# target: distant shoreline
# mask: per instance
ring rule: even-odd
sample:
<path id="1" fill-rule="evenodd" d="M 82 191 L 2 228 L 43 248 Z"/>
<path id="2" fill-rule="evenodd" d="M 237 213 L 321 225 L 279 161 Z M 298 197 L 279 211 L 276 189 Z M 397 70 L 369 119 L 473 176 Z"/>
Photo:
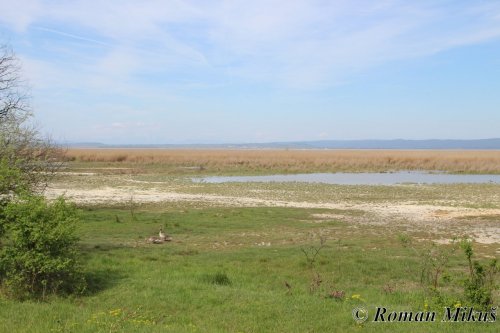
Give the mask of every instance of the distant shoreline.
<path id="1" fill-rule="evenodd" d="M 58 143 L 62 146 L 70 148 L 89 149 L 241 149 L 246 150 L 259 149 L 284 149 L 307 150 L 500 150 L 500 138 L 494 138 L 490 139 L 462 140 L 440 140 L 436 139 L 424 140 L 405 140 L 401 139 L 391 140 L 335 140 L 313 141 L 281 142 L 255 143 L 245 143 L 237 144 L 233 143 L 221 144 L 105 144 L 96 142 L 68 143 Z"/>

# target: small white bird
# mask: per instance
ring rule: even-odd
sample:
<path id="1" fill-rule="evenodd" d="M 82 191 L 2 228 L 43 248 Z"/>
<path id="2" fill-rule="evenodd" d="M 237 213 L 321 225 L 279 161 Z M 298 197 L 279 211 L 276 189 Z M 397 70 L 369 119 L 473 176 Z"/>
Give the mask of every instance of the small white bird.
<path id="1" fill-rule="evenodd" d="M 166 239 L 166 234 L 164 233 L 162 228 L 160 228 L 159 235 L 160 239 L 163 241 L 167 240 Z"/>

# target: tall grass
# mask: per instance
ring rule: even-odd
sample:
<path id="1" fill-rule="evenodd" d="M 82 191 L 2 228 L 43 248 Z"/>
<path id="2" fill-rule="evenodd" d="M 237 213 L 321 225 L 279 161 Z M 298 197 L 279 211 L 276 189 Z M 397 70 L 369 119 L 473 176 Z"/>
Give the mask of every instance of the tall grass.
<path id="1" fill-rule="evenodd" d="M 460 173 L 500 173 L 500 151 L 475 151 L 399 150 L 207 150 L 163 149 L 69 149 L 67 153 L 68 160 L 79 162 L 101 162 L 123 164 L 163 165 L 172 167 L 197 168 L 215 170 L 235 170 L 289 172 L 324 172 L 347 171 L 379 171 L 402 170 L 439 170 Z"/>

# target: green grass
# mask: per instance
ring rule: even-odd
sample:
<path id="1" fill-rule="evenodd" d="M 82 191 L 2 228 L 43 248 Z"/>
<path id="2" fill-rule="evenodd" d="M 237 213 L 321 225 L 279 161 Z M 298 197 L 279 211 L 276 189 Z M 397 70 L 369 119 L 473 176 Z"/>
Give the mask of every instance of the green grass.
<path id="1" fill-rule="evenodd" d="M 479 332 L 498 331 L 498 323 L 441 323 L 441 309 L 436 323 L 374 323 L 356 324 L 350 314 L 354 307 L 362 305 L 372 312 L 376 306 L 386 306 L 396 310 L 423 310 L 425 300 L 429 298 L 420 286 L 418 260 L 412 251 L 401 246 L 397 237 L 403 230 L 394 227 L 358 226 L 348 218 L 360 214 L 356 211 L 341 211 L 346 218 L 317 221 L 311 214 L 333 211 L 312 209 L 270 208 L 219 208 L 187 209 L 180 207 L 141 206 L 132 214 L 128 209 L 99 207 L 83 209 L 79 231 L 85 269 L 89 283 L 89 291 L 85 296 L 65 298 L 54 297 L 45 302 L 19 302 L 0 298 L 0 332 L 342 332 L 346 331 Z M 318 245 L 322 236 L 328 238 L 317 259 L 316 269 L 323 279 L 321 285 L 311 292 L 312 272 L 301 249 Z M 173 242 L 157 245 L 144 243 L 144 239 L 157 233 L 161 226 L 173 237 Z M 456 274 L 466 271 L 465 260 L 459 256 L 451 260 Z M 343 301 L 328 297 L 329 292 L 344 290 L 346 297 Z"/>

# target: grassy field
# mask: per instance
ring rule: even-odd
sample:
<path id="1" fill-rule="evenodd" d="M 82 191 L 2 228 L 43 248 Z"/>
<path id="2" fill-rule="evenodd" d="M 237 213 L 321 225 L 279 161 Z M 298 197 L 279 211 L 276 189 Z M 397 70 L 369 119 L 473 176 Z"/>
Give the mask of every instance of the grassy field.
<path id="1" fill-rule="evenodd" d="M 68 149 L 67 156 L 69 160 L 82 163 L 85 168 L 92 162 L 95 166 L 142 167 L 142 171 L 150 169 L 155 166 L 161 166 L 162 172 L 178 173 L 200 170 L 210 173 L 266 173 L 331 172 L 347 171 L 351 172 L 405 170 L 438 170 L 459 173 L 500 173 L 500 151 L 464 151 L 392 150 L 214 150 L 161 149 Z"/>
<path id="2" fill-rule="evenodd" d="M 282 167 L 261 170 L 252 165 L 237 167 L 234 163 L 224 164 L 224 152 L 203 170 L 178 169 L 196 161 L 194 152 L 181 162 L 132 160 L 133 154 L 120 162 L 75 159 L 54 181 L 47 193 L 54 195 L 63 193 L 80 205 L 81 221 L 78 231 L 89 288 L 84 296 L 20 302 L 0 297 L 0 332 L 360 332 L 410 331 L 415 332 L 497 332 L 499 323 L 442 323 L 443 305 L 465 305 L 461 281 L 468 273 L 467 261 L 461 250 L 450 254 L 445 269 L 449 274 L 439 279 L 439 290 L 447 300 L 439 303 L 420 280 L 421 271 L 430 258 L 421 255 L 426 248 L 442 254 L 451 249 L 450 238 L 469 235 L 477 239 L 473 244 L 478 259 L 483 262 L 499 255 L 500 186 L 495 184 L 370 186 L 350 186 L 291 183 L 255 183 L 209 184 L 192 183 L 189 178 L 193 174 L 212 172 L 212 165 L 220 165 L 220 173 L 268 172 Z M 395 311 L 437 311 L 436 323 L 355 323 L 351 311 L 360 306 L 367 308 L 372 320 L 376 306 L 384 306 Z M 144 239 L 157 233 L 161 226 L 174 240 L 164 244 L 149 244 Z M 403 246 L 402 239 L 413 239 L 413 247 Z M 345 293 L 342 300 L 331 296 L 336 291 Z M 245 151 L 233 158 L 254 156 Z M 499 291 L 494 290 L 495 304 L 500 300 Z M 311 262 L 314 251 L 319 249 L 317 257 Z"/>
<path id="3" fill-rule="evenodd" d="M 419 261 L 411 251 L 401 246 L 397 230 L 383 230 L 367 233 L 343 220 L 314 218 L 314 214 L 320 214 L 328 211 L 279 208 L 238 208 L 165 211 L 156 207 L 142 207 L 132 216 L 128 209 L 112 208 L 84 209 L 80 233 L 90 287 L 89 294 L 83 297 L 66 299 L 55 298 L 42 303 L 1 300 L 0 318 L 4 332 L 276 332 L 384 331 L 443 332 L 497 331 L 497 323 L 366 323 L 358 326 L 351 317 L 351 309 L 361 305 L 372 311 L 377 306 L 386 306 L 395 310 L 423 311 L 431 299 L 419 285 Z M 328 238 L 317 259 L 315 269 L 323 281 L 316 286 L 313 272 L 301 250 L 319 246 L 322 235 Z M 154 232 L 163 224 L 174 239 L 172 243 L 157 245 L 144 244 L 143 239 Z M 455 269 L 466 271 L 466 262 L 458 255 L 451 260 Z M 328 296 L 334 291 L 345 291 L 345 300 L 338 300 Z M 357 212 L 340 212 L 349 215 Z"/>

